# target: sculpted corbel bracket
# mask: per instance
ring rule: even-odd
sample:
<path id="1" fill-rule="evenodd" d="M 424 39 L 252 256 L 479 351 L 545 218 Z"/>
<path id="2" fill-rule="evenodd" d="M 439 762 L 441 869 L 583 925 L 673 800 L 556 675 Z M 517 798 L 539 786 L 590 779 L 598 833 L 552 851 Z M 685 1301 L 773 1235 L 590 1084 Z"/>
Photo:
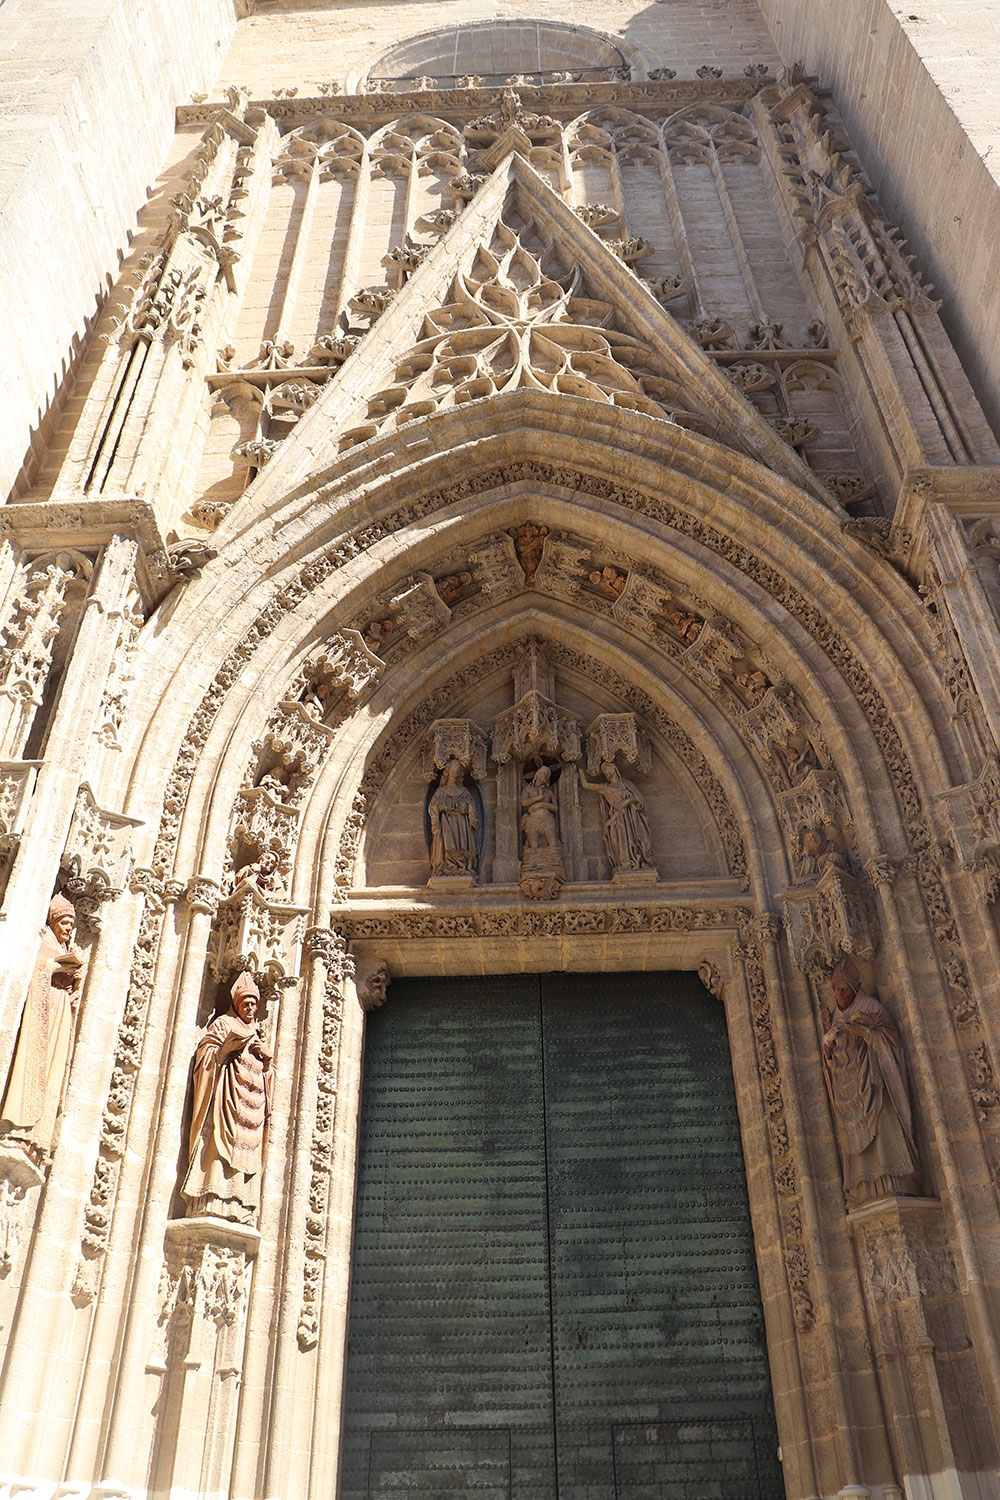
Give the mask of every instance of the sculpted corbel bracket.
<path id="1" fill-rule="evenodd" d="M 117 896 L 127 883 L 133 830 L 142 826 L 142 820 L 107 811 L 98 804 L 88 783 L 81 783 L 60 865 L 66 877 L 64 884 L 86 926 L 96 933 L 102 928 L 101 905 Z"/>
<path id="2" fill-rule="evenodd" d="M 162 1374 L 191 1364 L 224 1365 L 233 1373 L 239 1373 L 252 1267 L 260 1244 L 260 1233 L 250 1226 L 212 1218 L 191 1217 L 167 1221 L 158 1298 L 156 1344 L 146 1364 L 149 1372 Z"/>
<path id="3" fill-rule="evenodd" d="M 380 674 L 385 664 L 366 644 L 358 630 L 345 628 L 333 633 L 319 654 L 308 662 L 304 674 L 307 680 L 310 675 L 327 677 L 333 686 L 342 687 L 351 699 L 356 699 Z"/>
<path id="4" fill-rule="evenodd" d="M 44 1172 L 25 1152 L 17 1148 L 9 1148 L 0 1143 L 0 1279 L 7 1277 L 17 1261 L 29 1211 L 28 1196 L 34 1189 L 40 1188 L 44 1180 Z"/>
<path id="5" fill-rule="evenodd" d="M 784 911 L 794 962 L 805 975 L 817 981 L 825 979 L 843 954 L 850 954 L 864 961 L 872 960 L 878 948 L 880 939 L 874 894 L 868 882 L 849 874 L 834 864 L 827 864 L 811 887 L 789 890 L 783 897 Z"/>
<path id="6" fill-rule="evenodd" d="M 388 998 L 388 991 L 392 978 L 389 966 L 386 961 L 379 959 L 367 964 L 358 965 L 356 973 L 356 986 L 359 1003 L 363 1011 L 368 1012 L 383 1006 Z"/>

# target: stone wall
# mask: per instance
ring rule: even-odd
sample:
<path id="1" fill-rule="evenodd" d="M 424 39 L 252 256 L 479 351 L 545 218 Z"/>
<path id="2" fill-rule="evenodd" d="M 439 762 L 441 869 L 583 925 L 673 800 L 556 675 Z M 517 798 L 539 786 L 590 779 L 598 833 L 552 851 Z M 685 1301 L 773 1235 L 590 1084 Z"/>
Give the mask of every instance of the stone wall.
<path id="1" fill-rule="evenodd" d="M 160 168 L 173 134 L 175 105 L 211 85 L 236 22 L 231 0 L 86 0 L 6 0 L 0 30 L 0 260 L 5 295 L 0 310 L 0 346 L 5 352 L 5 414 L 0 435 L 0 496 L 13 486 L 30 445 L 44 439 L 52 406 L 58 407 L 87 327 L 111 283 L 145 197 Z"/>
<path id="2" fill-rule="evenodd" d="M 890 7 L 881 0 L 841 0 L 834 6 L 817 5 L 811 0 L 760 0 L 784 62 L 800 61 L 832 94 L 889 216 L 903 226 L 917 255 L 945 301 L 942 317 L 995 429 L 1000 421 L 1000 252 L 995 229 L 1000 209 L 1000 128 L 996 106 L 996 79 L 1000 53 L 1000 7 L 946 0 L 931 7 Z"/>

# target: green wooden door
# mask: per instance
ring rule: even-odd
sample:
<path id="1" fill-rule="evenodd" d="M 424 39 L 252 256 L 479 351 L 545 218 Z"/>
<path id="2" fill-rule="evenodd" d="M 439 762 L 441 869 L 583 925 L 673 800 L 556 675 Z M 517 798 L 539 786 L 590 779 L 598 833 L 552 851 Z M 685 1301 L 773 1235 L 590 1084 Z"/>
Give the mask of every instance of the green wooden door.
<path id="1" fill-rule="evenodd" d="M 779 1500 L 782 1494 L 728 1046 L 721 1006 L 688 974 L 396 981 L 389 1004 L 369 1017 L 351 1306 L 341 1500 Z"/>

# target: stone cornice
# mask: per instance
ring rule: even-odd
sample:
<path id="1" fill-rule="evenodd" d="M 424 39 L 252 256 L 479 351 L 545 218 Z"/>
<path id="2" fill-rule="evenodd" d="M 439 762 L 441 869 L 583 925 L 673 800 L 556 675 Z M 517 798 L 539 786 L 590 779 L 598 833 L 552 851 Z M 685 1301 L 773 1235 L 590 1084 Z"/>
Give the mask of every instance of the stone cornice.
<path id="1" fill-rule="evenodd" d="M 764 89 L 774 86 L 774 80 L 766 78 L 611 82 L 517 87 L 524 107 L 567 119 L 600 105 L 617 105 L 635 111 L 650 109 L 672 112 L 693 103 L 709 103 L 736 109 Z M 378 126 L 404 114 L 427 113 L 456 121 L 501 108 L 505 87 L 471 89 L 432 89 L 406 92 L 294 96 L 290 98 L 253 98 L 246 105 L 249 119 L 258 110 L 291 125 L 321 116 L 333 115 L 348 121 Z M 223 99 L 179 106 L 176 113 L 177 125 L 209 125 L 228 107 Z"/>

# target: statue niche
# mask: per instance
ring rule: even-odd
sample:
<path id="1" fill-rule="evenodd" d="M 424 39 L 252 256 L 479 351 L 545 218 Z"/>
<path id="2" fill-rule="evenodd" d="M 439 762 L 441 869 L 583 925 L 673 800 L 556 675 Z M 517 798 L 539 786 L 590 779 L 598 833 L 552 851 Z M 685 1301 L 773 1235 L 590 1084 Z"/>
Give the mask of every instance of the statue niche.
<path id="1" fill-rule="evenodd" d="M 858 970 L 851 960 L 843 956 L 832 972 L 831 981 L 837 1005 L 832 1013 L 825 1013 L 822 1058 L 825 1079 L 836 1122 L 842 1152 L 845 1198 L 849 1209 L 889 1196 L 918 1196 L 921 1191 L 921 1174 L 914 1134 L 907 1072 L 901 1036 L 889 1011 L 875 996 L 864 991 Z"/>
<path id="2" fill-rule="evenodd" d="M 11 1070 L 0 1113 L 0 1128 L 4 1137 L 38 1161 L 49 1153 L 69 1069 L 84 962 L 82 955 L 71 944 L 76 916 L 74 905 L 60 893 L 50 902 L 22 1016 Z"/>
<path id="3" fill-rule="evenodd" d="M 522 841 L 520 863 L 520 890 L 531 899 L 556 899 L 567 879 L 566 859 L 559 832 L 557 792 L 555 783 L 560 773 L 544 762 L 529 775 L 522 789 L 520 827 Z"/>
<path id="4" fill-rule="evenodd" d="M 273 1081 L 273 1059 L 257 1019 L 261 993 L 251 973 L 241 973 L 231 987 L 231 1005 L 207 1026 L 195 1049 L 190 1090 L 191 1102 L 188 1165 L 181 1189 L 189 1216 L 209 1215 L 243 1224 L 254 1225 L 260 1204 L 260 1184 Z"/>
<path id="5" fill-rule="evenodd" d="M 427 811 L 430 834 L 431 879 L 469 877 L 474 883 L 477 878 L 483 821 L 481 796 L 477 795 L 465 783 L 465 771 L 459 758 L 452 758 L 444 765 L 438 785 L 429 796 Z M 478 786 L 473 782 L 477 794 Z"/>

